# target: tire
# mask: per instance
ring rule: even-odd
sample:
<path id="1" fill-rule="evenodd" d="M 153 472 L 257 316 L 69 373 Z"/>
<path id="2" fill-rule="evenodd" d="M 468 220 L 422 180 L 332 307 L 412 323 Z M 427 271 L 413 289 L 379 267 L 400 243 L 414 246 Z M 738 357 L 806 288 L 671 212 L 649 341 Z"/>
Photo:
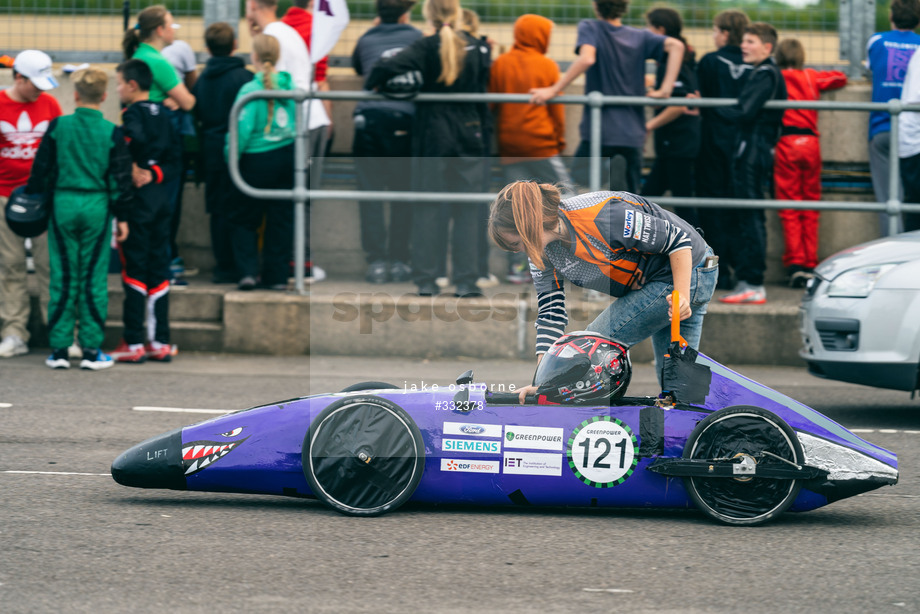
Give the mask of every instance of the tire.
<path id="1" fill-rule="evenodd" d="M 421 432 L 411 417 L 399 406 L 383 398 L 368 395 L 340 399 L 322 411 L 312 422 L 304 440 L 302 457 L 304 474 L 314 495 L 334 510 L 353 516 L 375 516 L 394 510 L 410 498 L 421 480 L 425 462 L 425 451 Z"/>
<path id="2" fill-rule="evenodd" d="M 688 439 L 683 452 L 683 458 L 698 459 L 732 458 L 739 454 L 748 454 L 756 457 L 766 451 L 799 465 L 804 463 L 803 449 L 794 431 L 781 419 L 771 412 L 752 406 L 735 406 L 716 411 L 700 421 Z M 754 526 L 770 521 L 790 507 L 801 489 L 801 480 L 748 477 L 725 478 L 686 477 L 683 482 L 696 506 L 709 517 L 725 524 L 741 526 Z M 758 465 L 783 464 L 780 460 L 768 457 L 757 458 Z"/>
<path id="3" fill-rule="evenodd" d="M 340 391 L 343 393 L 368 390 L 389 389 L 399 389 L 399 387 L 389 383 L 377 381 L 365 381 L 348 386 Z"/>

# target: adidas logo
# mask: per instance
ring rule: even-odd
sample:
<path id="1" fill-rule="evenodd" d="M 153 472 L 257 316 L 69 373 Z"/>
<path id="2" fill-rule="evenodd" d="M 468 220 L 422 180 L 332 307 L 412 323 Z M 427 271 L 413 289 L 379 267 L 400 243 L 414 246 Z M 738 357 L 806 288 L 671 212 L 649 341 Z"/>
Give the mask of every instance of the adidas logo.
<path id="1" fill-rule="evenodd" d="M 27 111 L 23 111 L 20 115 L 15 126 L 9 122 L 0 120 L 0 130 L 1 140 L 7 142 L 13 146 L 0 149 L 0 158 L 13 159 L 33 159 L 40 142 L 49 125 L 49 120 L 44 120 L 33 126 L 32 121 Z"/>

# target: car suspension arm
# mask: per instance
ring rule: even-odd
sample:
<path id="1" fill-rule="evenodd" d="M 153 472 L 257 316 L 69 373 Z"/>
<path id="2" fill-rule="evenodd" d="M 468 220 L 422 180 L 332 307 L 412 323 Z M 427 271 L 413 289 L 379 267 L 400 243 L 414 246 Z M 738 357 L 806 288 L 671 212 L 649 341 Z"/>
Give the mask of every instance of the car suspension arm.
<path id="1" fill-rule="evenodd" d="M 728 459 L 701 459 L 661 458 L 656 460 L 647 467 L 648 470 L 667 476 L 684 477 L 749 478 L 755 477 L 778 479 L 800 479 L 807 480 L 826 477 L 828 472 L 818 468 L 803 466 L 797 466 L 791 463 L 787 465 L 769 465 L 757 464 L 751 456 Z"/>

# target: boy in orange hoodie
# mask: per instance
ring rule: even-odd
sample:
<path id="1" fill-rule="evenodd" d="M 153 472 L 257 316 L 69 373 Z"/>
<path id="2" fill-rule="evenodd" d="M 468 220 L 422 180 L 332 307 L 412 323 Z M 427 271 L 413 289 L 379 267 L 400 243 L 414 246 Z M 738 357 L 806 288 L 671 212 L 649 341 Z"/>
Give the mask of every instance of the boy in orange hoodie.
<path id="1" fill-rule="evenodd" d="M 783 115 L 782 134 L 775 148 L 774 175 L 776 198 L 780 200 L 820 200 L 822 161 L 817 127 L 818 113 L 812 109 L 787 109 Z M 779 213 L 783 228 L 785 243 L 783 262 L 790 286 L 794 288 L 804 287 L 817 264 L 818 228 L 819 210 L 781 209 Z M 842 87 L 847 83 L 847 76 L 839 71 L 819 71 L 804 67 L 804 48 L 797 39 L 791 38 L 779 42 L 776 51 L 776 61 L 786 83 L 788 100 L 819 100 L 821 92 Z"/>
<path id="2" fill-rule="evenodd" d="M 572 182 L 560 156 L 565 146 L 565 110 L 562 104 L 536 105 L 525 103 L 492 104 L 499 152 L 507 184 L 519 180 L 535 180 L 540 183 L 560 184 L 568 190 Z M 546 55 L 554 22 L 540 15 L 526 14 L 518 18 L 514 27 L 514 44 L 511 50 L 497 58 L 491 66 L 489 91 L 495 93 L 510 93 L 525 94 L 534 88 L 550 86 L 558 81 L 560 73 L 557 64 Z M 526 283 L 530 281 L 528 264 L 521 254 L 509 254 L 509 272 L 506 278 L 513 283 Z"/>

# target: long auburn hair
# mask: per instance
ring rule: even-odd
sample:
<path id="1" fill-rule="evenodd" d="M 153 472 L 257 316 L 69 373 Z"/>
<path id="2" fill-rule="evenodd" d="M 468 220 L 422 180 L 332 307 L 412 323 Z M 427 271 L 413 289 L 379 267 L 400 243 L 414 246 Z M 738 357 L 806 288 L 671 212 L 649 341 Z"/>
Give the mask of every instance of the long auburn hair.
<path id="1" fill-rule="evenodd" d="M 543 269 L 543 231 L 555 229 L 559 222 L 559 209 L 561 201 L 560 189 L 551 184 L 539 184 L 534 181 L 516 181 L 503 188 L 491 205 L 488 229 L 490 236 L 499 247 L 507 251 L 513 251 L 501 233 L 511 232 L 520 236 L 526 254 L 533 264 Z"/>
<path id="2" fill-rule="evenodd" d="M 263 34 L 258 34 L 253 39 L 253 52 L 259 64 L 262 74 L 263 88 L 266 90 L 274 89 L 274 82 L 275 66 L 280 56 L 280 43 L 274 36 Z M 268 111 L 264 133 L 269 133 L 272 125 L 274 106 L 274 99 L 267 99 Z"/>
<path id="3" fill-rule="evenodd" d="M 437 82 L 450 86 L 456 81 L 462 70 L 466 52 L 466 41 L 457 33 L 463 28 L 462 11 L 459 0 L 425 0 L 423 7 L 423 13 L 425 17 L 435 28 L 440 39 L 440 47 L 439 52 L 442 68 L 440 75 Z"/>
<path id="4" fill-rule="evenodd" d="M 683 64 L 691 65 L 694 58 L 695 52 L 689 44 L 682 34 L 683 24 L 680 14 L 676 10 L 666 7 L 657 7 L 648 11 L 645 16 L 647 21 L 651 26 L 660 27 L 665 30 L 665 35 L 680 40 L 685 46 L 685 52 L 683 58 Z"/>
<path id="5" fill-rule="evenodd" d="M 126 60 L 132 58 L 141 42 L 145 42 L 151 39 L 158 28 L 165 25 L 168 11 L 164 5 L 153 5 L 144 9 L 138 13 L 136 26 L 125 31 L 122 42 L 122 49 Z"/>

